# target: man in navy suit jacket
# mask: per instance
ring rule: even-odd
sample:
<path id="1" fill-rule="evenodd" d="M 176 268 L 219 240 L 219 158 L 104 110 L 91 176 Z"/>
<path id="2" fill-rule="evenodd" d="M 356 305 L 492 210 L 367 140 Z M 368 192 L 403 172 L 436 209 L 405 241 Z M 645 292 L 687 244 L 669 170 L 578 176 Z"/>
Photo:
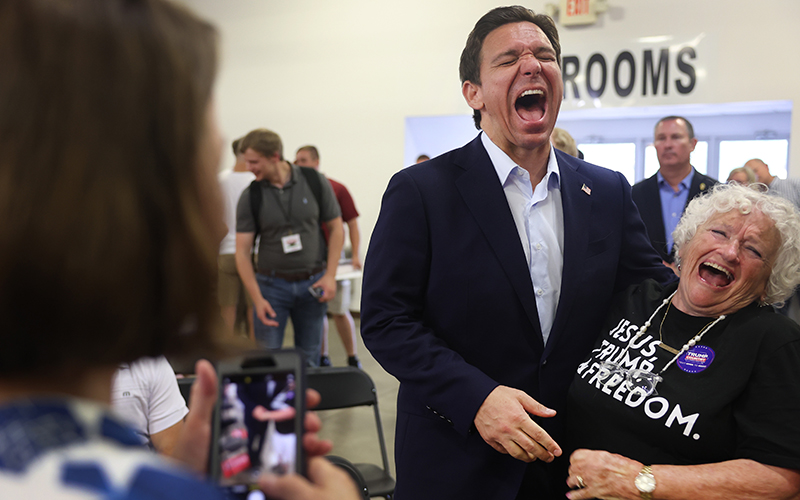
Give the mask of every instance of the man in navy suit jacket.
<path id="1" fill-rule="evenodd" d="M 690 155 L 697 143 L 691 123 L 686 118 L 678 116 L 667 116 L 657 122 L 654 132 L 654 143 L 659 163 L 659 171 L 652 176 L 634 185 L 632 189 L 632 196 L 645 225 L 652 245 L 661 256 L 663 261 L 668 264 L 673 262 L 672 249 L 672 234 L 685 208 L 691 200 L 717 184 L 717 180 L 698 172 L 690 163 Z"/>
<path id="2" fill-rule="evenodd" d="M 396 434 L 397 499 L 476 498 L 485 499 L 550 498 L 562 484 L 551 485 L 551 462 L 568 463 L 568 457 L 561 457 L 562 410 L 574 371 L 593 346 L 614 293 L 651 276 L 666 281 L 670 274 L 650 245 L 631 197 L 629 184 L 621 174 L 597 167 L 552 149 L 549 142 L 563 96 L 558 35 L 551 19 L 517 6 L 492 10 L 477 22 L 461 58 L 462 93 L 475 113 L 475 123 L 484 132 L 466 146 L 397 173 L 389 183 L 365 261 L 362 298 L 362 332 L 366 345 L 385 369 L 400 380 Z"/>

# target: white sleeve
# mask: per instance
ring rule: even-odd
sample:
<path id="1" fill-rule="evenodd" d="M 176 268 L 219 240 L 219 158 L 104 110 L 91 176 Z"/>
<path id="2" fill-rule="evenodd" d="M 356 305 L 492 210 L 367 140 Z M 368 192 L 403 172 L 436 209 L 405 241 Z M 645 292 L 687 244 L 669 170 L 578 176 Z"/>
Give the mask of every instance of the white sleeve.
<path id="1" fill-rule="evenodd" d="M 171 427 L 183 419 L 188 412 L 185 401 L 181 395 L 174 371 L 164 356 L 157 358 L 148 358 L 135 362 L 131 368 L 135 371 L 140 371 L 144 382 L 149 389 L 148 406 L 148 434 L 151 435 Z"/>
<path id="2" fill-rule="evenodd" d="M 147 414 L 148 402 L 140 385 L 133 375 L 131 365 L 126 363 L 120 366 L 114 376 L 111 397 L 111 405 L 114 413 L 136 431 L 141 438 L 143 444 L 147 444 L 149 440 L 147 421 Z"/>

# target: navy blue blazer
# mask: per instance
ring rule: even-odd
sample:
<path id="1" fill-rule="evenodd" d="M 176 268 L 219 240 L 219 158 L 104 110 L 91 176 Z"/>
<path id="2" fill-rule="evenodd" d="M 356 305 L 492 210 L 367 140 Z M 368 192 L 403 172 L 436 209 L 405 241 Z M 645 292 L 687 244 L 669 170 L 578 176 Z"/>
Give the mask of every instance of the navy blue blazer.
<path id="1" fill-rule="evenodd" d="M 565 231 L 562 289 L 548 345 L 543 343 L 529 270 L 519 236 L 501 184 L 479 137 L 463 147 L 396 173 L 384 193 L 380 215 L 370 241 L 363 274 L 361 329 L 365 344 L 384 368 L 399 380 L 395 449 L 398 499 L 481 498 L 514 499 L 526 468 L 524 463 L 496 451 L 486 444 L 473 426 L 473 419 L 488 394 L 499 384 L 521 389 L 543 404 L 563 414 L 568 388 L 578 366 L 595 342 L 614 294 L 649 277 L 668 282 L 672 274 L 649 244 L 643 224 L 630 197 L 630 186 L 623 175 L 587 163 L 555 150 L 560 172 Z M 561 436 L 563 415 L 538 421 L 558 442 Z"/>
<path id="2" fill-rule="evenodd" d="M 657 173 L 650 177 L 635 184 L 632 189 L 632 198 L 639 211 L 648 233 L 652 245 L 665 261 L 672 262 L 673 258 L 667 248 L 666 230 L 664 224 L 659 189 L 658 184 Z M 700 173 L 695 168 L 687 199 L 687 204 L 698 195 L 705 192 L 719 181 Z"/>

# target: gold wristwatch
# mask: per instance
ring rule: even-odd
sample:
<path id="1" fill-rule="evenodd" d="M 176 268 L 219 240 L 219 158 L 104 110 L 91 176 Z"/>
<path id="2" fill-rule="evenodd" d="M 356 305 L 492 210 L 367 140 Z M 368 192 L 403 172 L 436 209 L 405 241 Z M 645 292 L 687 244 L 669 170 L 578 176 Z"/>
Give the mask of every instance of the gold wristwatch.
<path id="1" fill-rule="evenodd" d="M 652 494 L 656 487 L 656 481 L 654 475 L 653 475 L 651 466 L 645 465 L 636 477 L 634 481 L 635 486 L 639 490 L 642 500 L 652 500 Z"/>

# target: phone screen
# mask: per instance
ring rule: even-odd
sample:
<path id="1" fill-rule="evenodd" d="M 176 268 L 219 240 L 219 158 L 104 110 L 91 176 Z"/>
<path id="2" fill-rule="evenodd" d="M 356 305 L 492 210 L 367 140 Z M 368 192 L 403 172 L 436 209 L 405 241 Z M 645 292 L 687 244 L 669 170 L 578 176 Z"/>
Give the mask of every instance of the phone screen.
<path id="1" fill-rule="evenodd" d="M 298 411 L 295 375 L 293 371 L 278 371 L 269 373 L 224 375 L 221 380 L 221 398 L 219 412 L 219 430 L 217 434 L 218 464 L 219 470 L 215 472 L 221 486 L 248 485 L 254 483 L 259 475 L 265 472 L 281 475 L 297 471 L 297 460 L 298 440 L 295 417 Z M 241 486 L 231 490 L 247 491 Z"/>

